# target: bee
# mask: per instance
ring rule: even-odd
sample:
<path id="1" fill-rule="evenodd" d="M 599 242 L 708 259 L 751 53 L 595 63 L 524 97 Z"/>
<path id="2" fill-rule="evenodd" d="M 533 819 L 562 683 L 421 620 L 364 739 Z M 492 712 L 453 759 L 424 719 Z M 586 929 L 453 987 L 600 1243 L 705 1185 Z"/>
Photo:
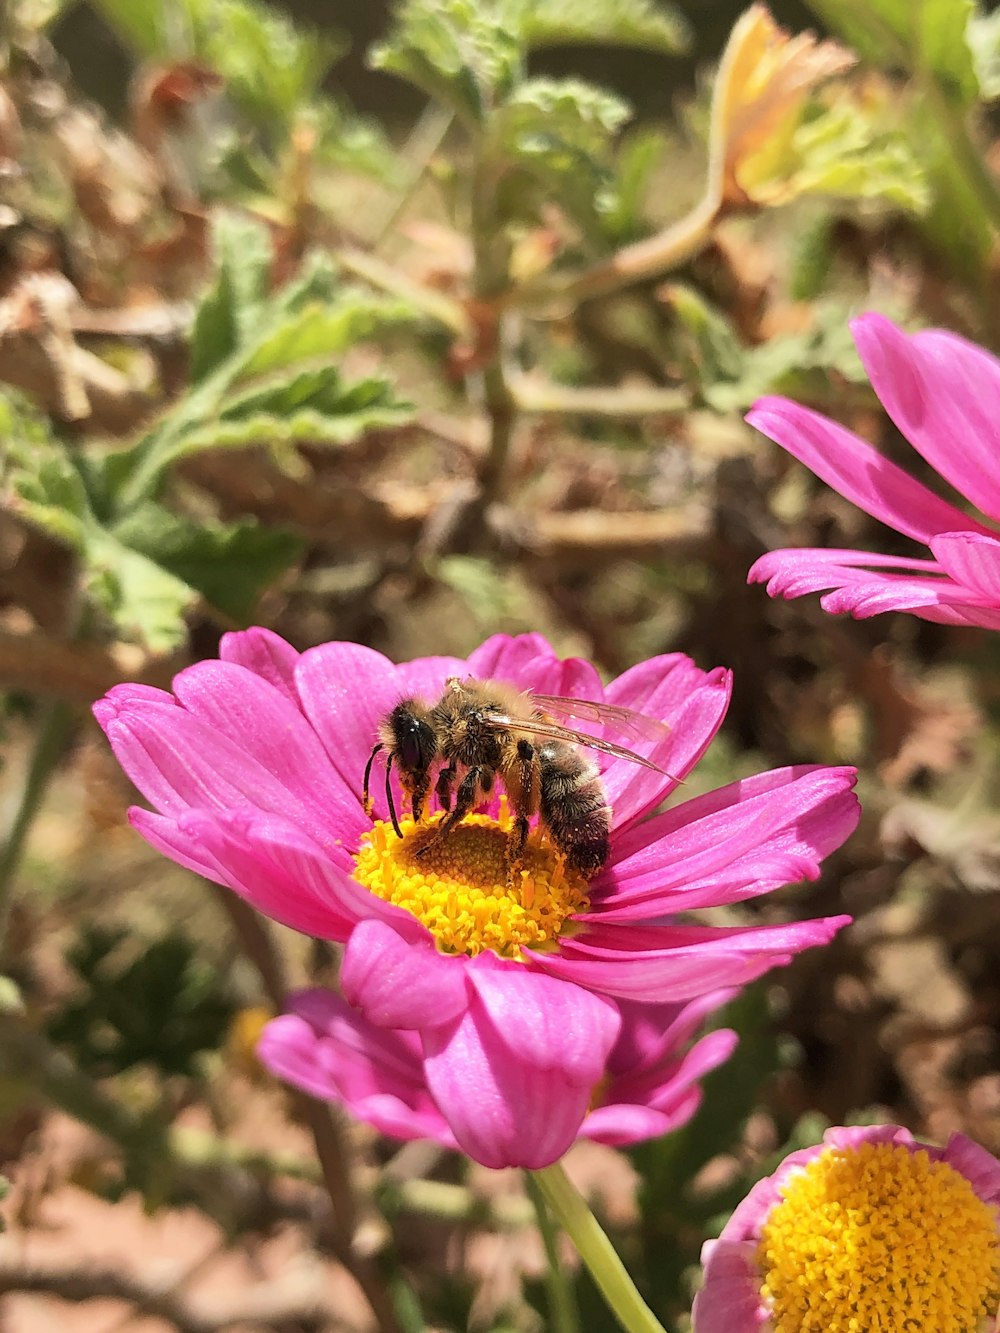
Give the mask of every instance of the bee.
<path id="1" fill-rule="evenodd" d="M 569 867 L 589 879 L 602 869 L 608 858 L 612 814 L 597 764 L 579 749 L 585 747 L 639 764 L 670 776 L 652 761 L 610 741 L 564 726 L 559 719 L 586 720 L 654 740 L 664 739 L 670 726 L 617 705 L 526 692 L 502 681 L 449 677 L 439 700 L 433 706 L 416 697 L 404 698 L 383 718 L 364 772 L 363 803 L 369 816 L 374 806 L 368 791 L 374 759 L 382 750 L 386 751 L 386 797 L 394 830 L 402 838 L 389 780 L 394 763 L 416 823 L 422 822 L 431 788 L 433 767 L 440 763 L 433 790 L 445 814 L 433 835 L 416 853 L 422 856 L 491 795 L 499 777 L 514 817 L 505 854 L 512 871 L 524 851 L 532 817 L 536 814 Z"/>

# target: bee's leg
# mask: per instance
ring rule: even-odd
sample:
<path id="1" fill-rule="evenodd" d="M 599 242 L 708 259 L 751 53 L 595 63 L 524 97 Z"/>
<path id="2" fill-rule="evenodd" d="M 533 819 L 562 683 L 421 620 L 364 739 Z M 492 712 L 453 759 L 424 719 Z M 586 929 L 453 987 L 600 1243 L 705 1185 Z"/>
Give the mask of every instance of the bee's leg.
<path id="1" fill-rule="evenodd" d="M 430 786 L 430 774 L 426 770 L 414 777 L 409 795 L 410 795 L 412 813 L 415 824 L 422 822 L 425 804 Z"/>
<path id="2" fill-rule="evenodd" d="M 395 808 L 390 779 L 393 759 L 393 753 L 390 751 L 386 767 L 385 790 L 386 798 L 393 828 L 398 838 L 402 838 L 403 836 L 398 820 Z"/>
<path id="3" fill-rule="evenodd" d="M 508 870 L 508 880 L 512 879 L 521 859 L 529 832 L 529 816 L 537 811 L 539 786 L 538 773 L 538 762 L 534 746 L 526 738 L 517 741 L 515 762 L 504 770 L 504 779 L 509 803 L 515 818 L 507 840 L 505 854 Z"/>
<path id="4" fill-rule="evenodd" d="M 443 810 L 447 812 L 451 807 L 452 791 L 457 774 L 455 763 L 451 763 L 441 770 L 438 776 L 435 788 L 436 795 Z"/>
<path id="5" fill-rule="evenodd" d="M 375 757 L 384 747 L 381 743 L 377 743 L 371 752 L 364 771 L 363 788 L 363 808 L 369 819 L 373 813 L 373 802 L 369 790 L 371 771 Z"/>
<path id="6" fill-rule="evenodd" d="M 472 811 L 481 800 L 483 795 L 489 794 L 493 785 L 494 775 L 491 769 L 473 767 L 467 771 L 457 789 L 455 805 L 448 812 L 435 830 L 433 835 L 416 852 L 417 857 L 423 855 Z"/>

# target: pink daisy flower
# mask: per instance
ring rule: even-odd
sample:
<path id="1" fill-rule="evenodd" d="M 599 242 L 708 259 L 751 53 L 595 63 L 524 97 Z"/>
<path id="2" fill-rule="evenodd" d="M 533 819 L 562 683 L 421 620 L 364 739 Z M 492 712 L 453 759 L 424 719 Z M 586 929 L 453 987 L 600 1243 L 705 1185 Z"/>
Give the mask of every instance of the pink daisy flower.
<path id="1" fill-rule="evenodd" d="M 822 591 L 821 605 L 828 611 L 863 618 L 898 609 L 940 623 L 1000 628 L 1000 532 L 936 495 L 849 430 L 814 411 L 780 397 L 764 397 L 756 403 L 746 419 L 865 512 L 927 548 L 927 555 L 910 558 L 844 549 L 793 549 L 773 551 L 757 561 L 747 575 L 750 582 L 766 582 L 769 595 L 791 598 Z M 939 475 L 993 523 L 1000 523 L 1000 361 L 982 348 L 946 330 L 928 330 L 909 336 L 880 314 L 868 313 L 851 322 L 855 342 L 873 387 L 894 424 Z"/>
<path id="2" fill-rule="evenodd" d="M 708 1242 L 703 1251 L 704 1280 L 693 1307 L 693 1333 L 810 1333 L 814 1330 L 952 1330 L 956 1333 L 995 1333 L 1000 1292 L 1000 1239 L 997 1210 L 1000 1203 L 1000 1162 L 963 1135 L 953 1134 L 944 1149 L 917 1143 L 905 1128 L 883 1126 L 830 1129 L 821 1145 L 790 1154 L 772 1175 L 758 1182 L 736 1210 L 716 1241 Z"/>
<path id="3" fill-rule="evenodd" d="M 853 769 L 798 765 L 748 778 L 649 818 L 706 750 L 727 709 L 731 681 L 725 670 L 702 672 L 681 654 L 654 658 L 604 686 L 589 662 L 558 659 L 540 635 L 494 636 L 463 661 L 439 656 L 396 665 L 375 651 L 354 643 L 328 643 L 299 654 L 271 631 L 256 629 L 224 636 L 218 661 L 200 662 L 176 676 L 172 694 L 141 685 L 116 686 L 94 709 L 122 766 L 154 809 L 132 808 L 129 819 L 149 843 L 185 867 L 233 889 L 265 914 L 309 935 L 345 943 L 340 985 L 346 998 L 374 1027 L 416 1034 L 427 1088 L 461 1150 L 486 1165 L 539 1167 L 555 1162 L 575 1139 L 622 1029 L 622 1003 L 683 1004 L 723 987 L 741 986 L 808 947 L 827 942 L 848 917 L 765 926 L 709 926 L 672 920 L 680 912 L 742 901 L 818 873 L 821 861 L 853 831 L 858 818 Z M 402 817 L 400 839 L 377 802 L 375 827 L 361 804 L 362 775 L 381 720 L 405 696 L 440 697 L 448 677 L 465 675 L 625 707 L 666 721 L 671 729 L 643 752 L 667 774 L 607 755 L 596 755 L 614 818 L 609 861 L 589 882 L 573 874 L 537 828 L 529 836 L 520 875 L 510 879 L 505 860 L 509 819 L 496 797 L 425 853 L 427 827 Z"/>
<path id="4" fill-rule="evenodd" d="M 403 1140 L 430 1138 L 451 1149 L 460 1147 L 448 1121 L 437 1105 L 428 1084 L 420 1037 L 413 1030 L 377 1028 L 335 992 L 317 988 L 290 996 L 288 1012 L 268 1023 L 258 1045 L 258 1056 L 273 1074 L 319 1099 L 335 1102 L 384 1134 Z M 703 1020 L 736 993 L 731 990 L 714 992 L 684 1004 L 644 1005 L 629 1001 L 617 1002 L 622 1025 L 576 1136 L 619 1147 L 667 1134 L 685 1124 L 698 1108 L 702 1097 L 698 1081 L 727 1059 L 738 1042 L 734 1031 L 717 1029 L 690 1045 Z M 479 1091 L 487 1111 L 488 1090 Z"/>

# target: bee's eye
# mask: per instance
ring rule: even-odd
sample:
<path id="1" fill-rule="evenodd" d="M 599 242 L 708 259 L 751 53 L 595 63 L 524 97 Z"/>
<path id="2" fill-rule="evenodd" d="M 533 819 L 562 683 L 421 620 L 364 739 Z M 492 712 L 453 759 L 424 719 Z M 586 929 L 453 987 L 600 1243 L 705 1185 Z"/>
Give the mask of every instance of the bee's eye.
<path id="1" fill-rule="evenodd" d="M 433 759 L 437 748 L 433 730 L 427 723 L 419 719 L 410 717 L 399 730 L 398 739 L 398 759 L 403 768 L 411 771 L 428 768 Z"/>

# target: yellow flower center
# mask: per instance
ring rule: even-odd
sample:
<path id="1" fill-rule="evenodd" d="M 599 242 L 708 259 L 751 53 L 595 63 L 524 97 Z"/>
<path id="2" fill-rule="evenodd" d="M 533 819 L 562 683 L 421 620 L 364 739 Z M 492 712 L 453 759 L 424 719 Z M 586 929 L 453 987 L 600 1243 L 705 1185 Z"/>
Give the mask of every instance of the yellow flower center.
<path id="1" fill-rule="evenodd" d="M 996 1311 L 1000 1293 L 1000 1251 L 995 1210 L 978 1198 L 967 1179 L 947 1163 L 931 1161 L 927 1153 L 888 1143 L 864 1143 L 852 1149 L 828 1148 L 784 1183 L 782 1201 L 773 1208 L 763 1228 L 757 1260 L 765 1276 L 762 1293 L 770 1310 L 774 1333 L 973 1333 Z"/>
<path id="2" fill-rule="evenodd" d="M 436 837 L 440 814 L 418 825 L 409 816 L 400 819 L 401 839 L 389 824 L 378 820 L 361 840 L 354 877 L 377 896 L 412 913 L 431 931 L 443 953 L 474 955 L 488 949 L 505 958 L 520 959 L 522 949 L 553 947 L 558 937 L 576 929 L 569 919 L 588 908 L 587 881 L 566 867 L 564 859 L 534 828 L 516 866 L 511 868 L 506 857 L 511 820 L 504 802 L 499 819 L 475 813 L 442 837 Z"/>

